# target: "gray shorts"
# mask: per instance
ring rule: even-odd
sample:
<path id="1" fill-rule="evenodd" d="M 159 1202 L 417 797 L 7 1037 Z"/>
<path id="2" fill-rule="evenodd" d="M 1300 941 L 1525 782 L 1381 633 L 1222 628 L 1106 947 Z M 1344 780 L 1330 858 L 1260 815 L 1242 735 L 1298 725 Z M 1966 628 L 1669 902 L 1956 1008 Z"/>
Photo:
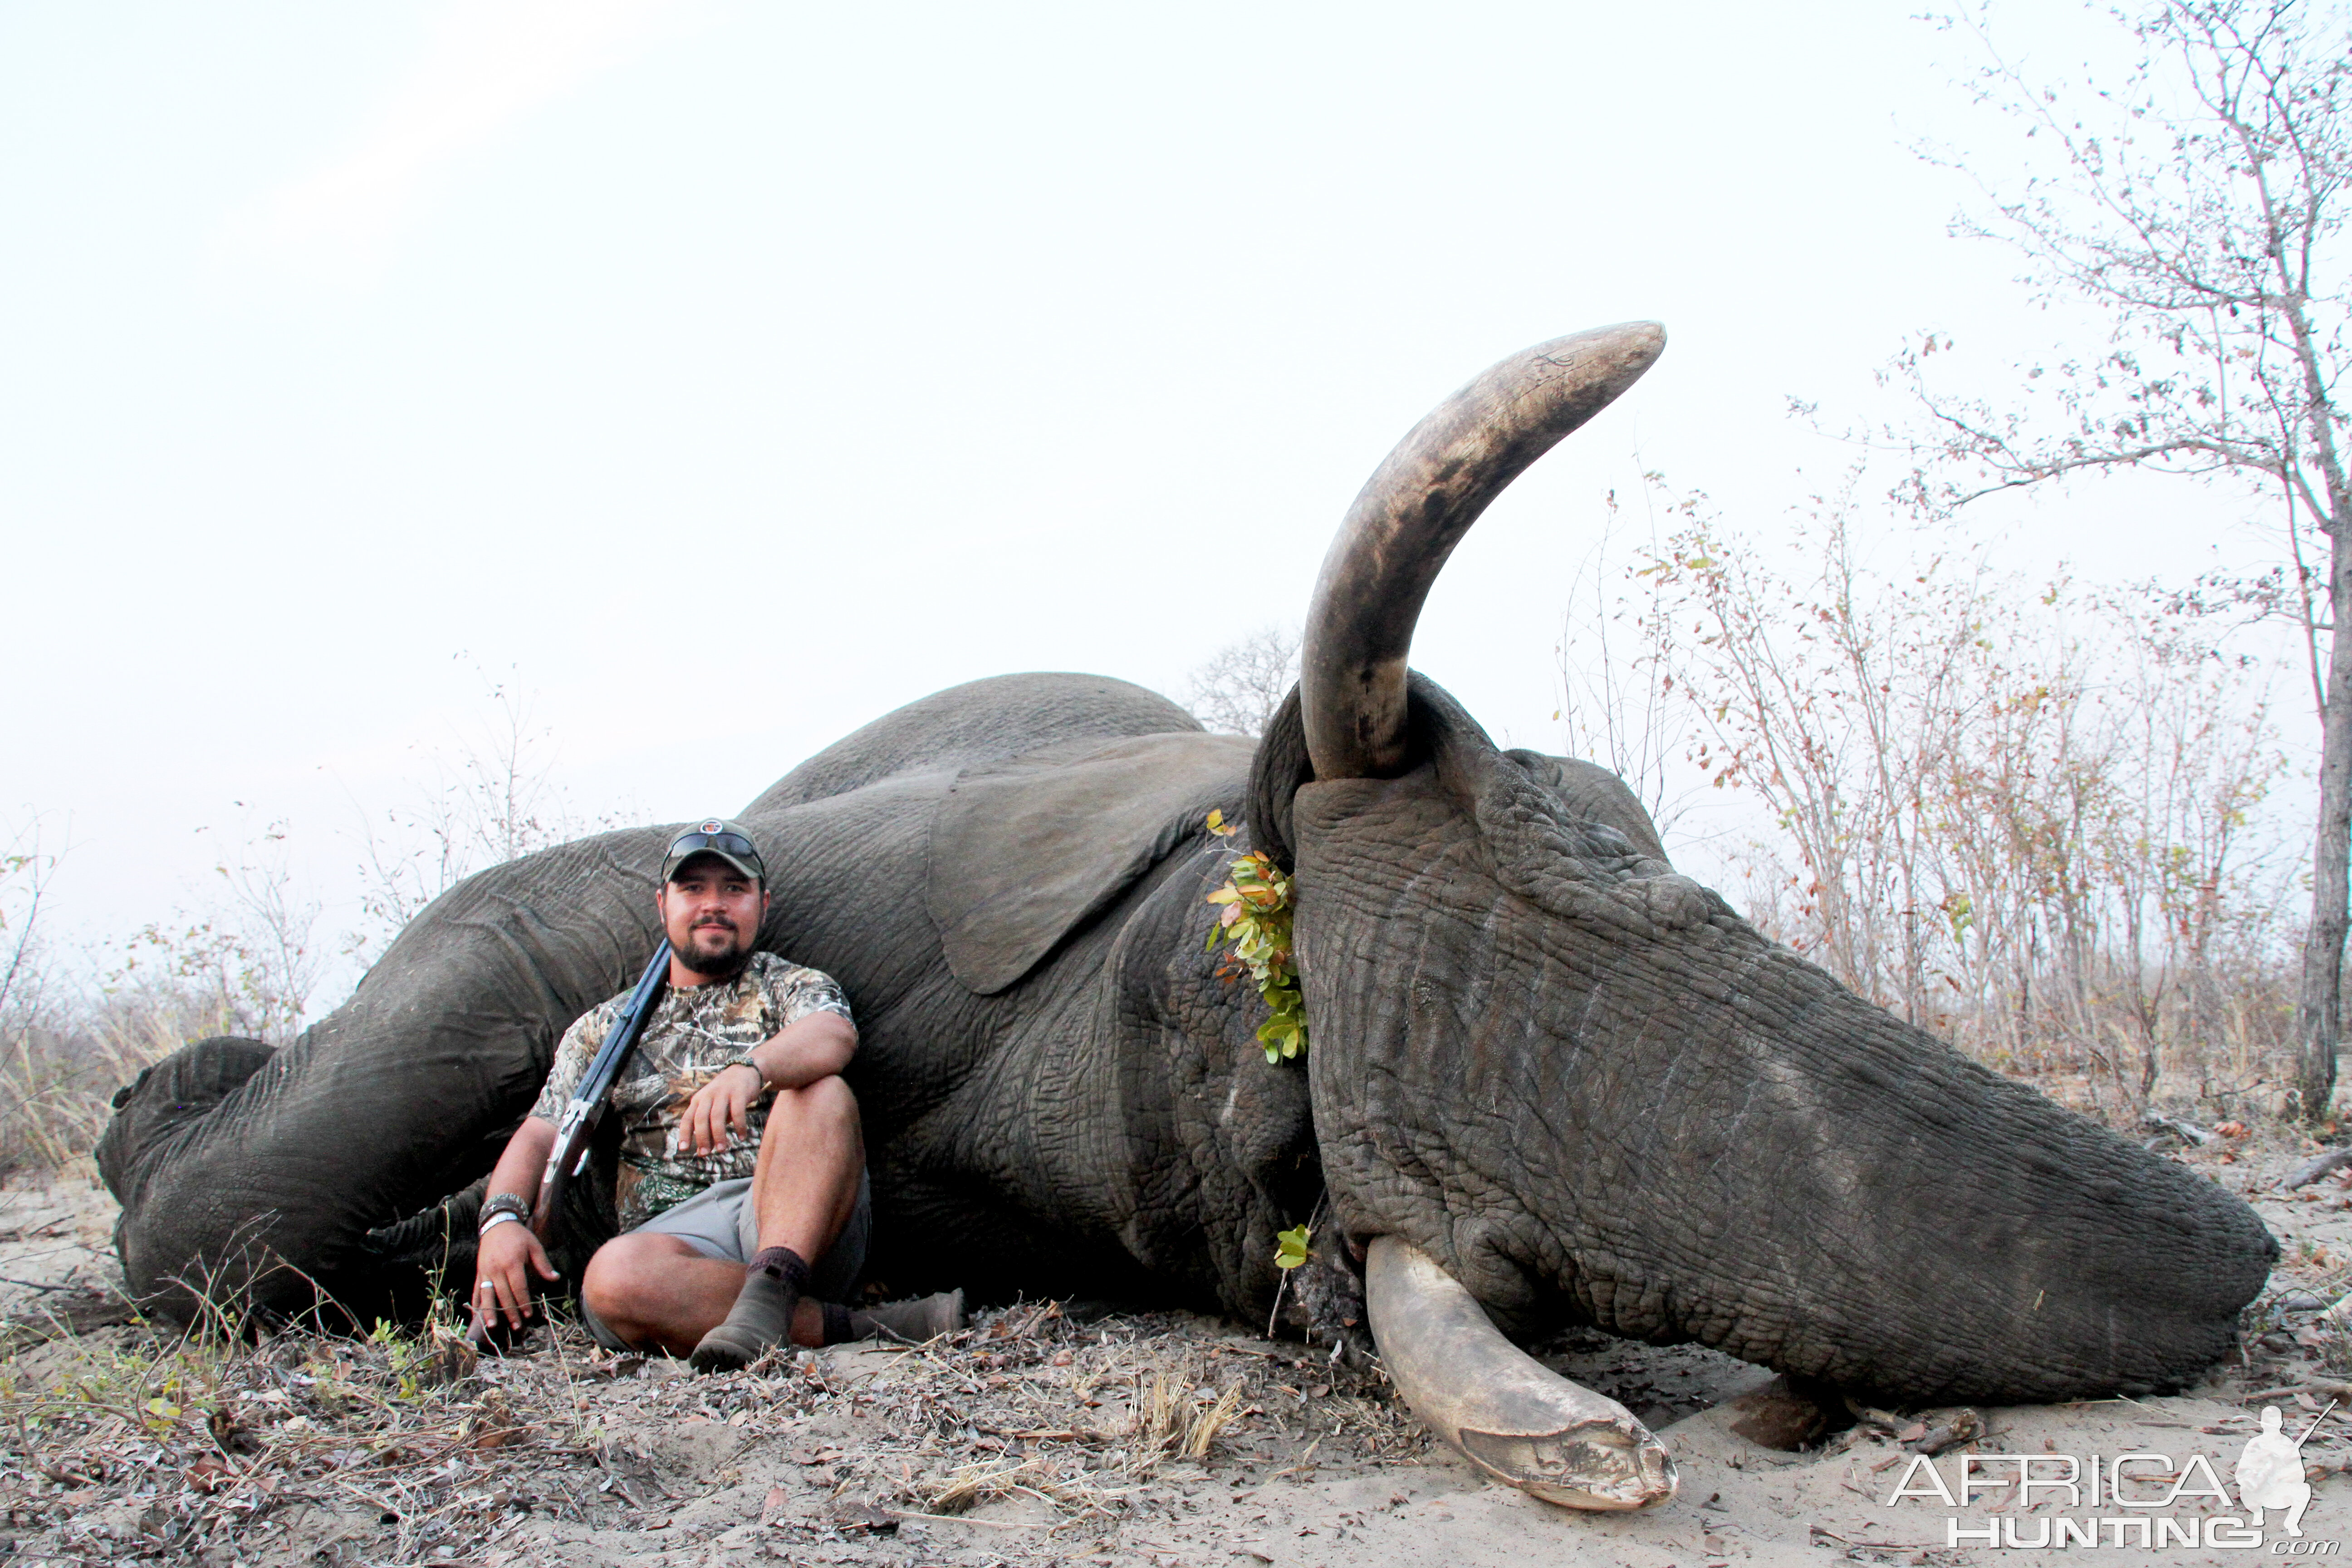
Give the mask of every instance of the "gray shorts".
<path id="1" fill-rule="evenodd" d="M 667 1209 L 626 1234 L 659 1234 L 677 1237 L 703 1257 L 748 1265 L 758 1248 L 756 1215 L 749 1199 L 751 1177 L 723 1181 Z M 813 1265 L 807 1295 L 816 1300 L 846 1303 L 860 1281 L 872 1230 L 870 1180 L 862 1171 L 854 1211 L 831 1248 Z M 598 1319 L 583 1300 L 578 1303 L 583 1323 L 599 1343 L 614 1350 L 632 1349 Z"/>

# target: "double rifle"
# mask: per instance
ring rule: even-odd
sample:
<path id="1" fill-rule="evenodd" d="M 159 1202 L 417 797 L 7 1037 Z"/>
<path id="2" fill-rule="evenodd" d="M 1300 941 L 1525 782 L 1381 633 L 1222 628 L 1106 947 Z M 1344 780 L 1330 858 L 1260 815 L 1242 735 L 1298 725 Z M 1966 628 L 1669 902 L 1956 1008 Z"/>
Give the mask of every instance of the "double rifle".
<path id="1" fill-rule="evenodd" d="M 557 1135 L 542 1174 L 530 1222 L 543 1245 L 551 1239 L 565 1189 L 584 1172 L 591 1154 L 591 1143 L 607 1109 L 611 1089 L 628 1061 L 653 1011 L 666 991 L 672 948 L 664 938 L 580 1080 L 558 1123 Z"/>
<path id="2" fill-rule="evenodd" d="M 562 1115 L 528 1223 L 543 1245 L 552 1244 L 567 1187 L 583 1173 L 591 1157 L 593 1141 L 608 1108 L 612 1088 L 627 1064 L 656 1006 L 667 991 L 672 948 L 667 938 L 663 939 L 578 1083 Z M 479 1313 L 470 1336 L 478 1344 L 487 1340 L 492 1326 L 492 1313 Z"/>

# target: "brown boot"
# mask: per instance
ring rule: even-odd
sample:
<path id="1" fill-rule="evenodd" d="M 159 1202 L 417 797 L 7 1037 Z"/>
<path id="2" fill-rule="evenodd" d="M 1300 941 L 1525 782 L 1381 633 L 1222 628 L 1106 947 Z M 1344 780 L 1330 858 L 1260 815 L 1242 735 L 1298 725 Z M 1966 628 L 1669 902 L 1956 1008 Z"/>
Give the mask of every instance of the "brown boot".
<path id="1" fill-rule="evenodd" d="M 690 1365 L 698 1373 L 731 1372 L 748 1365 L 789 1337 L 793 1317 L 808 1273 L 807 1265 L 787 1248 L 764 1249 L 756 1258 L 727 1318 L 702 1336 L 689 1357 Z"/>
<path id="2" fill-rule="evenodd" d="M 963 1290 L 959 1289 L 849 1313 L 850 1339 L 878 1338 L 895 1342 L 919 1343 L 966 1327 Z"/>

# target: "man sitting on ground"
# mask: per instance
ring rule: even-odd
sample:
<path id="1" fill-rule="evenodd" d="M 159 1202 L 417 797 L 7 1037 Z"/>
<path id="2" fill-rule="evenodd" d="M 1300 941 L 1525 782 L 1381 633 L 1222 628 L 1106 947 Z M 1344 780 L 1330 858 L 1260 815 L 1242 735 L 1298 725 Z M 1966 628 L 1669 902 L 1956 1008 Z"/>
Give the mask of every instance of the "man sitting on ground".
<path id="1" fill-rule="evenodd" d="M 830 976 L 751 948 L 768 908 L 763 864 L 747 831 L 714 818 L 672 841 L 655 899 L 672 952 L 667 985 L 610 1099 L 623 1123 L 616 1200 L 622 1233 L 595 1252 L 581 1281 L 583 1317 L 596 1340 L 613 1349 L 662 1349 L 705 1371 L 740 1369 L 783 1341 L 812 1347 L 880 1333 L 917 1341 L 962 1326 L 960 1291 L 866 1313 L 845 1307 L 864 1264 L 872 1219 L 857 1105 L 841 1075 L 858 1042 L 846 998 Z M 562 1039 L 541 1095 L 494 1168 L 483 1208 L 473 1304 L 478 1314 L 520 1327 L 530 1309 L 530 1270 L 551 1281 L 558 1277 L 527 1220 L 563 1110 L 627 996 L 610 998 L 575 1022 Z"/>

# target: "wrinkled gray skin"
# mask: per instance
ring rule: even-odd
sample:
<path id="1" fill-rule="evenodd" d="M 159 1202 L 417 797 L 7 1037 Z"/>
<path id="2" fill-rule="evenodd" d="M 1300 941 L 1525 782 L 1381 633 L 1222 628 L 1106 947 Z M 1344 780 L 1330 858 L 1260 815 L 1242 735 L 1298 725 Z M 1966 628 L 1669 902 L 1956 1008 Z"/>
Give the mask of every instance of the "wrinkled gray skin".
<path id="1" fill-rule="evenodd" d="M 2244 1205 L 1864 1003 L 1669 868 L 1651 826 L 1616 779 L 1589 765 L 1500 749 L 1434 685 L 1403 679 L 1401 648 L 1433 564 L 1399 612 L 1381 576 L 1335 548 L 1310 628 L 1308 695 L 1328 737 L 1353 724 L 1372 761 L 1321 769 L 1297 692 L 1253 755 L 1140 688 L 1076 674 L 1009 676 L 942 691 L 884 717 L 795 769 L 743 812 L 775 874 L 763 945 L 836 974 L 856 1005 L 864 1043 L 848 1074 L 864 1110 L 877 1211 L 877 1273 L 896 1287 L 1132 1294 L 1265 1317 L 1276 1290 L 1275 1236 L 1329 1198 L 1318 1253 L 1391 1233 L 1429 1252 L 1516 1332 L 1575 1320 L 1655 1342 L 1691 1338 L 1765 1364 L 1906 1401 L 2054 1399 L 2175 1386 L 2221 1354 L 2276 1249 Z M 240 1285 L 279 1310 L 307 1304 L 311 1279 L 363 1310 L 404 1276 L 362 1237 L 478 1177 L 536 1091 L 562 1029 L 632 978 L 658 937 L 649 894 L 669 827 L 604 834 L 478 875 L 421 914 L 338 1011 L 276 1056 L 225 1041 L 190 1048 L 127 1092 L 100 1164 L 126 1207 L 118 1239 L 132 1288 L 168 1299 L 191 1280 Z M 1140 839 L 1128 802 L 1055 796 L 1075 864 L 1121 835 L 1145 847 L 1098 904 L 1045 920 L 1055 941 L 1012 984 L 984 994 L 940 935 L 1000 919 L 953 910 L 975 823 L 1021 818 L 1024 784 L 950 828 L 953 788 L 982 789 L 999 763 L 1078 741 L 1155 735 L 1196 765 Z M 1267 1066 L 1252 1035 L 1264 1009 L 1202 946 L 1229 849 L 1199 826 L 1213 805 L 1297 871 L 1298 949 L 1313 1037 L 1306 1063 Z M 1332 717 L 1327 693 L 1360 664 L 1372 718 Z M 1327 603 L 1339 592 L 1372 599 L 1358 658 Z M 1470 515 L 1549 443 L 1509 437 L 1507 470 L 1461 502 Z M 591 1205 L 566 1252 L 575 1264 L 611 1217 Z M 1456 402 L 1456 425 L 1518 418 Z M 1040 917 L 1013 909 L 1004 926 L 1034 940 Z M 1433 518 L 1435 501 L 1383 515 Z"/>

